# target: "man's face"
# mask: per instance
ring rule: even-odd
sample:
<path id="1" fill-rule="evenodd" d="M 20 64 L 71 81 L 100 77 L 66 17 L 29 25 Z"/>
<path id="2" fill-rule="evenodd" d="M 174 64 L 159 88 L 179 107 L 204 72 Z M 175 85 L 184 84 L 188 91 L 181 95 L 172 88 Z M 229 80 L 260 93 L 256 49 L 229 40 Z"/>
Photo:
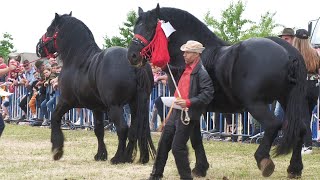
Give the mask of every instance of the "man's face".
<path id="1" fill-rule="evenodd" d="M 281 40 L 282 39 L 286 41 L 291 44 L 293 43 L 293 38 L 295 37 L 291 36 L 290 36 L 285 35 L 281 36 Z"/>
<path id="2" fill-rule="evenodd" d="M 189 65 L 191 64 L 199 58 L 199 53 L 185 51 L 183 55 L 184 59 L 185 59 L 185 63 Z"/>
<path id="3" fill-rule="evenodd" d="M 56 60 L 55 58 L 50 58 L 49 60 L 49 64 L 51 64 L 51 65 L 58 62 Z"/>
<path id="4" fill-rule="evenodd" d="M 28 71 L 32 69 L 29 67 L 31 67 L 30 63 L 24 63 L 23 66 L 26 71 Z"/>
<path id="5" fill-rule="evenodd" d="M 58 66 L 53 66 L 51 69 L 51 73 L 56 73 L 57 67 Z"/>

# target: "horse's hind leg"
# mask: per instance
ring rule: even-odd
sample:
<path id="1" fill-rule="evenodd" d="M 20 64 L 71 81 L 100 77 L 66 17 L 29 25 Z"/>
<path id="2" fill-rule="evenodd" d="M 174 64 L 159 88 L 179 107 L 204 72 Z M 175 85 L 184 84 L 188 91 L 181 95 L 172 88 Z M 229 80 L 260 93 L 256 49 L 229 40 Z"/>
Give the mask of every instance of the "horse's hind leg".
<path id="1" fill-rule="evenodd" d="M 93 112 L 94 118 L 94 131 L 98 141 L 98 149 L 97 153 L 94 157 L 95 160 L 97 161 L 101 160 L 103 161 L 107 160 L 107 153 L 106 146 L 104 142 L 104 125 L 103 121 L 104 116 L 103 112 L 94 110 Z"/>
<path id="2" fill-rule="evenodd" d="M 307 117 L 304 120 L 305 125 L 304 128 L 302 128 L 299 139 L 297 140 L 297 144 L 293 147 L 292 158 L 291 156 L 290 164 L 287 170 L 288 176 L 288 178 L 300 178 L 302 174 L 303 167 L 301 150 L 302 150 L 303 143 L 307 143 L 303 141 L 307 138 L 305 136 L 309 133 L 310 136 L 311 134 L 310 122 L 312 114 L 312 110 L 311 109 L 308 113 Z M 307 137 L 310 139 L 313 137 Z"/>
<path id="3" fill-rule="evenodd" d="M 302 136 L 299 137 L 301 138 L 297 141 L 297 145 L 293 147 L 292 158 L 291 156 L 290 164 L 287 170 L 288 176 L 288 178 L 300 178 L 302 173 L 303 166 L 301 154 L 302 145 L 303 143 Z"/>
<path id="4" fill-rule="evenodd" d="M 190 135 L 190 139 L 192 146 L 195 151 L 196 162 L 195 167 L 192 171 L 193 175 L 197 177 L 205 177 L 206 175 L 207 169 L 208 171 L 209 166 L 203 145 L 202 138 L 200 130 L 200 122 L 196 123 L 193 124 L 193 129 Z"/>
<path id="5" fill-rule="evenodd" d="M 111 160 L 112 165 L 113 164 L 124 163 L 126 158 L 124 152 L 125 154 L 126 143 L 128 132 L 128 126 L 124 119 L 123 114 L 123 108 L 119 106 L 111 106 L 110 109 L 109 114 L 108 114 L 110 118 L 114 123 L 116 127 L 118 138 L 118 147 L 117 151 L 115 155 Z"/>
<path id="6" fill-rule="evenodd" d="M 137 129 L 138 124 L 137 123 L 136 113 L 137 105 L 133 103 L 131 105 L 130 103 L 131 120 L 130 129 L 129 127 L 128 136 L 128 144 L 126 148 L 125 154 L 126 162 L 132 163 L 136 156 L 137 148 Z"/>
<path id="7" fill-rule="evenodd" d="M 254 155 L 259 169 L 262 171 L 262 176 L 266 177 L 270 176 L 274 171 L 275 166 L 273 162 L 270 157 L 269 153 L 273 142 L 277 135 L 278 131 L 281 127 L 282 123 L 280 121 L 276 121 L 276 119 L 274 115 L 270 110 L 267 104 L 256 103 L 249 106 L 248 109 L 251 114 L 255 119 L 259 121 L 262 126 L 264 126 L 265 132 L 260 145 Z"/>
<path id="8" fill-rule="evenodd" d="M 59 160 L 63 155 L 64 137 L 61 128 L 61 120 L 63 115 L 71 109 L 72 108 L 61 100 L 60 99 L 52 115 L 51 126 L 51 137 L 52 147 L 53 159 L 55 160 Z"/>

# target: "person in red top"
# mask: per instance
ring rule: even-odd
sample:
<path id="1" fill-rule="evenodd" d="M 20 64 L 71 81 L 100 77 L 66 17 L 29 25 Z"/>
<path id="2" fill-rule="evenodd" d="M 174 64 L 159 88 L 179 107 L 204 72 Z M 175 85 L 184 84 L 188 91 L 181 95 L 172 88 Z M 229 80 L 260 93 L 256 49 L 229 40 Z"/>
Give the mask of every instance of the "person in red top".
<path id="1" fill-rule="evenodd" d="M 200 56 L 204 48 L 202 44 L 196 41 L 191 40 L 179 48 L 185 53 L 183 54 L 186 65 L 184 69 L 176 68 L 177 69 L 170 68 L 172 71 L 183 72 L 178 83 L 178 89 L 175 93 L 176 100 L 175 104 L 180 106 L 182 109 L 187 110 L 187 113 L 190 118 L 190 121 L 185 122 L 186 112 L 179 109 L 174 109 L 168 119 L 163 130 L 159 143 L 155 162 L 153 166 L 153 169 L 149 179 L 162 179 L 164 169 L 168 156 L 168 152 L 172 149 L 178 171 L 181 179 L 192 179 L 190 165 L 188 157 L 187 141 L 194 136 L 201 136 L 200 128 L 200 115 L 204 112 L 207 105 L 213 98 L 213 93 L 214 91 L 212 81 L 201 62 Z M 202 168 L 204 172 L 200 176 L 205 176 L 208 168 L 209 167 L 203 146 L 201 137 L 200 138 L 200 142 L 192 143 L 193 148 L 197 151 L 196 156 L 196 167 L 191 171 L 195 176 L 199 176 L 199 168 Z"/>

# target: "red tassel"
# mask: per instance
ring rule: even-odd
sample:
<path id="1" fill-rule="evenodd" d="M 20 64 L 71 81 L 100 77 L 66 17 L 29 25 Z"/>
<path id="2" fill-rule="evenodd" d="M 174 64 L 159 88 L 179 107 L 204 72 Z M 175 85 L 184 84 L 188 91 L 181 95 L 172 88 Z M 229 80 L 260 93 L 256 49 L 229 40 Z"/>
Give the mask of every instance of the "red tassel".
<path id="1" fill-rule="evenodd" d="M 157 25 L 156 30 L 154 37 L 148 46 L 147 46 L 141 50 L 141 55 L 146 58 L 150 58 L 150 62 L 154 65 L 159 67 L 163 67 L 168 63 L 170 62 L 170 58 L 168 50 L 168 41 L 166 36 L 161 27 L 161 22 L 159 21 Z"/>

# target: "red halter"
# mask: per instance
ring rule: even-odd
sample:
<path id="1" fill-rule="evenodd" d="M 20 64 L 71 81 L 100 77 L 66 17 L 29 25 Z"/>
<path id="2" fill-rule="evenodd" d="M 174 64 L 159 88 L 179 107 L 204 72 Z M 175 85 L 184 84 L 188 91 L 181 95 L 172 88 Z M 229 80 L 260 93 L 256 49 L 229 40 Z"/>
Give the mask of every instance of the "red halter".
<path id="1" fill-rule="evenodd" d="M 43 49 L 48 58 L 54 57 L 53 58 L 57 57 L 56 56 L 55 53 L 51 53 L 50 54 L 46 46 L 46 44 L 47 44 L 53 40 L 54 42 L 54 44 L 55 52 L 57 52 L 58 48 L 56 40 L 58 35 L 58 31 L 56 31 L 52 37 L 47 37 L 46 34 L 43 35 L 41 39 L 42 39 Z"/>
<path id="2" fill-rule="evenodd" d="M 150 60 L 153 64 L 154 65 L 162 68 L 163 67 L 168 63 L 170 62 L 170 56 L 168 50 L 168 40 L 162 28 L 161 27 L 162 22 L 158 21 L 155 31 L 155 34 L 153 38 L 150 43 L 142 36 L 138 34 L 135 34 L 134 37 L 141 41 L 144 46 L 144 48 L 140 51 L 140 55 L 145 58 Z"/>

